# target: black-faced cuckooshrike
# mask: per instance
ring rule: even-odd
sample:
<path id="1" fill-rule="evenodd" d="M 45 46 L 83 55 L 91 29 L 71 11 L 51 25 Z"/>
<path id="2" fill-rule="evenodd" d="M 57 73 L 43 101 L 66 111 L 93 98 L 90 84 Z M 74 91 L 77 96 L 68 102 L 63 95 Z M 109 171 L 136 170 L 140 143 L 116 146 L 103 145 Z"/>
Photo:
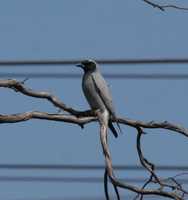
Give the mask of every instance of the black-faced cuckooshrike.
<path id="1" fill-rule="evenodd" d="M 90 106 L 93 110 L 100 110 L 103 114 L 103 112 L 107 112 L 109 116 L 109 120 L 108 125 L 110 129 L 116 138 L 118 136 L 117 132 L 112 123 L 112 118 L 116 120 L 116 116 L 112 101 L 111 93 L 110 92 L 107 84 L 100 72 L 98 64 L 94 61 L 89 59 L 90 60 L 85 60 L 80 63 L 81 64 L 76 65 L 84 70 L 84 73 L 82 81 L 82 88 L 85 96 Z M 117 124 L 120 130 L 121 131 L 120 127 L 117 122 Z"/>

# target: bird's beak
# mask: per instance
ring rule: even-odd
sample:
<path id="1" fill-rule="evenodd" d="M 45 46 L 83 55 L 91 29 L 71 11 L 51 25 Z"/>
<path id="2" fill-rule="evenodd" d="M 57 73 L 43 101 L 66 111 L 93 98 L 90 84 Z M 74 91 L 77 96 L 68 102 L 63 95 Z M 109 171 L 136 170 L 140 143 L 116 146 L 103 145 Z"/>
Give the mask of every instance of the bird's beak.
<path id="1" fill-rule="evenodd" d="M 76 64 L 76 67 L 79 67 L 83 69 L 84 68 L 83 64 Z"/>

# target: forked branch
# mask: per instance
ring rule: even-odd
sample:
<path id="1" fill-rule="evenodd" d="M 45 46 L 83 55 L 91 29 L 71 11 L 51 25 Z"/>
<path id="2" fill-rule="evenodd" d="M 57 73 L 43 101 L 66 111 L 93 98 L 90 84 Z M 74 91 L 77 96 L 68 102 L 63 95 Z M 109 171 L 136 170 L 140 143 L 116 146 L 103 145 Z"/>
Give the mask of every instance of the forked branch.
<path id="1" fill-rule="evenodd" d="M 118 180 L 115 176 L 112 163 L 111 156 L 108 144 L 108 118 L 99 111 L 78 111 L 72 108 L 67 106 L 57 97 L 47 92 L 38 92 L 31 89 L 25 86 L 24 82 L 19 82 L 15 80 L 0 80 L 0 87 L 11 89 L 16 92 L 20 92 L 24 95 L 29 96 L 35 98 L 45 99 L 51 103 L 56 107 L 66 112 L 64 113 L 51 113 L 36 111 L 6 115 L 0 114 L 0 123 L 16 123 L 34 119 L 46 120 L 53 121 L 57 121 L 79 125 L 83 128 L 85 124 L 96 121 L 99 121 L 100 125 L 100 138 L 103 151 L 105 159 L 106 166 L 104 176 L 104 185 L 106 200 L 111 200 L 108 191 L 108 181 L 110 181 L 114 187 L 115 192 L 118 200 L 120 200 L 120 196 L 118 188 L 123 188 L 133 192 L 137 194 L 136 198 L 140 198 L 142 200 L 145 195 L 154 195 L 166 197 L 176 200 L 184 200 L 184 195 L 188 193 L 177 181 L 175 178 L 169 178 L 171 181 L 171 183 L 165 179 L 160 178 L 156 173 L 154 164 L 153 164 L 146 159 L 142 151 L 141 144 L 141 139 L 144 134 L 144 129 L 151 129 L 155 128 L 166 129 L 183 135 L 188 137 L 188 129 L 182 127 L 178 125 L 173 124 L 166 121 L 162 122 L 156 122 L 154 121 L 146 122 L 124 118 L 119 118 L 117 119 L 119 123 L 129 126 L 137 130 L 137 150 L 140 160 L 141 165 L 150 173 L 150 176 L 145 184 L 140 188 Z M 158 189 L 148 189 L 150 183 L 156 184 L 158 187 Z M 111 120 L 115 122 L 115 118 Z"/>
<path id="2" fill-rule="evenodd" d="M 137 127 L 138 132 L 137 143 L 137 148 L 141 163 L 151 174 L 148 184 L 153 181 L 152 180 L 153 176 L 155 180 L 154 183 L 158 183 L 160 185 L 159 189 L 154 189 L 148 190 L 150 189 L 145 189 L 145 186 L 141 188 L 124 183 L 120 181 L 115 177 L 112 162 L 109 148 L 107 140 L 108 132 L 108 124 L 101 113 L 99 111 L 98 116 L 98 117 L 100 125 L 100 137 L 104 155 L 105 159 L 106 167 L 104 179 L 105 190 L 106 200 L 109 200 L 109 197 L 107 183 L 108 180 L 107 177 L 108 176 L 111 182 L 115 189 L 117 197 L 118 200 L 120 200 L 120 196 L 118 190 L 118 188 L 123 188 L 129 190 L 138 194 L 138 196 L 141 195 L 141 199 L 142 199 L 144 195 L 154 195 L 166 197 L 176 200 L 182 200 L 182 194 L 178 196 L 178 193 L 174 192 L 175 190 L 180 192 L 183 193 L 185 192 L 181 187 L 172 185 L 169 185 L 165 183 L 163 184 L 162 180 L 159 179 L 156 174 L 155 174 L 153 165 L 145 159 L 142 153 L 141 148 L 140 142 L 141 136 L 143 132 L 141 128 Z M 166 191 L 165 192 L 164 188 L 167 187 L 174 190 L 172 192 Z"/>

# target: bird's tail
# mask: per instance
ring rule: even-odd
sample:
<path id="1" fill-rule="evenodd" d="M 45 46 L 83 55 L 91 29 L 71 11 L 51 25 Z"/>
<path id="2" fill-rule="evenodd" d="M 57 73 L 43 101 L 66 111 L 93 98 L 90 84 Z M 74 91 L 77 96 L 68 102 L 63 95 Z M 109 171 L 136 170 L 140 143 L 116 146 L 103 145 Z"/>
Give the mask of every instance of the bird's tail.
<path id="1" fill-rule="evenodd" d="M 120 124 L 116 121 L 117 126 L 121 134 L 122 132 L 123 134 Z"/>
<path id="2" fill-rule="evenodd" d="M 113 125 L 111 120 L 109 120 L 108 125 L 113 134 L 117 139 L 118 135 L 118 134 L 116 130 Z M 118 127 L 119 127 L 119 126 L 118 125 Z M 120 130 L 121 130 L 121 129 L 120 128 Z"/>

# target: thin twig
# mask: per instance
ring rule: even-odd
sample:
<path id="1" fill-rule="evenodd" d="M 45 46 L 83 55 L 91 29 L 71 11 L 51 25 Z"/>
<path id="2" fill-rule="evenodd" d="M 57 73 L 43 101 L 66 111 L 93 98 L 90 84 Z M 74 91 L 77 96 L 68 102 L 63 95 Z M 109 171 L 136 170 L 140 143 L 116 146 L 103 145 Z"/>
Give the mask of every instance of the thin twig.
<path id="1" fill-rule="evenodd" d="M 152 2 L 154 1 L 146 0 L 141 0 L 155 8 L 157 8 L 162 11 L 165 11 L 166 8 L 173 8 L 179 10 L 188 10 L 188 8 L 186 7 L 182 7 L 170 4 L 162 5 Z"/>
<path id="2" fill-rule="evenodd" d="M 144 168 L 146 168 L 150 173 L 152 177 L 154 177 L 157 182 L 162 186 L 162 184 L 160 180 L 157 175 L 156 175 L 154 171 L 155 167 L 155 166 L 146 159 L 143 155 L 141 147 L 141 137 L 143 133 L 143 130 L 139 127 L 137 127 L 138 134 L 137 135 L 137 149 L 140 161 L 140 162 Z"/>

